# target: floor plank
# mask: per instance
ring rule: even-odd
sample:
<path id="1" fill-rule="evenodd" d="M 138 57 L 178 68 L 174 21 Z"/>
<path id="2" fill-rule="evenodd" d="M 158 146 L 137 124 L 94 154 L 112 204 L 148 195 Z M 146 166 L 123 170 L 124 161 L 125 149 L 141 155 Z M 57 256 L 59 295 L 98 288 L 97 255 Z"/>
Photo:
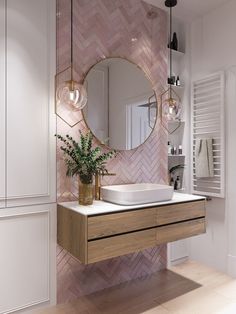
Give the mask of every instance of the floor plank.
<path id="1" fill-rule="evenodd" d="M 189 261 L 182 264 L 157 273 L 143 279 L 138 279 L 121 284 L 111 288 L 103 290 L 81 298 L 69 303 L 59 305 L 39 311 L 35 311 L 35 314 L 135 314 L 201 314 L 236 314 L 236 281 L 224 274 L 195 262 Z"/>

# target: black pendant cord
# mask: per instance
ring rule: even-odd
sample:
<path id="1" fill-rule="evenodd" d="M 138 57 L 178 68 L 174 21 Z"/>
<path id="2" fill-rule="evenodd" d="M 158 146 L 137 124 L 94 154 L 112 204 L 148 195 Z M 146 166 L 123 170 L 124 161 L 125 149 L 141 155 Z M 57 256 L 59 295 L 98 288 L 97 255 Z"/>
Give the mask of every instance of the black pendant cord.
<path id="1" fill-rule="evenodd" d="M 170 52 L 170 76 L 169 80 L 170 84 L 170 97 L 172 97 L 171 82 L 172 84 L 172 49 L 171 45 L 172 31 L 172 8 L 170 5 L 170 39 L 169 37 L 170 42 L 169 46 Z"/>
<path id="2" fill-rule="evenodd" d="M 71 48 L 70 46 L 71 51 L 70 55 L 71 63 L 71 79 L 73 82 L 73 0 L 71 0 Z"/>

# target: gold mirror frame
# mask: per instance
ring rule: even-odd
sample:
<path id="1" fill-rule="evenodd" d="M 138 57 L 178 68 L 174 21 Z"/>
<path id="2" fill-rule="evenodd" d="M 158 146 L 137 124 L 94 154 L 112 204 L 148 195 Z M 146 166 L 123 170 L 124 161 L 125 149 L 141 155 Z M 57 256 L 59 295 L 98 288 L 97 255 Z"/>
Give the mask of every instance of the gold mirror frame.
<path id="1" fill-rule="evenodd" d="M 153 85 L 152 81 L 141 67 L 132 61 L 127 58 L 122 57 L 118 56 L 114 56 L 110 57 L 105 57 L 101 59 L 90 67 L 86 73 L 85 72 L 84 78 L 82 84 L 85 85 L 86 83 L 86 78 L 88 74 L 95 66 L 99 64 L 103 61 L 109 59 L 119 59 L 124 60 L 132 64 L 138 68 L 144 75 L 146 78 L 150 83 L 153 94 L 148 100 L 149 103 L 151 98 L 155 97 L 156 101 L 156 118 L 152 130 L 149 135 L 145 140 L 145 141 L 136 147 L 129 149 L 115 149 L 116 151 L 121 152 L 129 152 L 138 149 L 148 141 L 154 131 L 155 130 L 158 118 L 159 108 L 158 99 L 155 91 Z M 83 120 L 86 126 L 96 140 L 98 141 L 101 146 L 108 150 L 114 149 L 103 142 L 99 139 L 97 137 L 94 133 L 89 127 L 84 114 L 84 110 L 82 108 L 82 114 Z"/>

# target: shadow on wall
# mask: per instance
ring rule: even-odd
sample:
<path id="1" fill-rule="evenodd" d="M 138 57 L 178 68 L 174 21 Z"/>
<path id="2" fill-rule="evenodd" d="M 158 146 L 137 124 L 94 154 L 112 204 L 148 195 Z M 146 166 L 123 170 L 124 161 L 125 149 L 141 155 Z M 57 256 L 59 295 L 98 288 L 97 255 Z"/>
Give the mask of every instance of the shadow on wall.
<path id="1" fill-rule="evenodd" d="M 118 284 L 129 281 L 135 278 L 144 278 L 164 268 L 166 261 L 166 245 L 152 248 L 136 253 L 134 253 L 88 265 L 83 265 L 74 257 L 58 246 L 57 252 L 58 290 L 58 303 L 63 303 L 72 300 L 81 296 L 90 294 L 96 291 L 111 287 Z"/>

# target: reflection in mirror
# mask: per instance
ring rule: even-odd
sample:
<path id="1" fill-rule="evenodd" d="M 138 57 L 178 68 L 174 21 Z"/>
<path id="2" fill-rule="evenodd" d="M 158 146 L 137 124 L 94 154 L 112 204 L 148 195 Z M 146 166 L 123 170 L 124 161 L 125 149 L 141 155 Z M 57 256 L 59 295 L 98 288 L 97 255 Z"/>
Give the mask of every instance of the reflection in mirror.
<path id="1" fill-rule="evenodd" d="M 157 111 L 157 102 L 156 97 L 150 82 L 146 77 L 143 71 L 136 65 L 122 58 L 109 58 L 103 60 L 95 65 L 88 73 L 85 79 L 88 95 L 88 101 L 86 106 L 83 110 L 83 115 L 88 126 L 97 139 L 111 148 L 118 150 L 129 150 L 137 147 L 143 143 L 150 135 L 156 123 Z"/>

